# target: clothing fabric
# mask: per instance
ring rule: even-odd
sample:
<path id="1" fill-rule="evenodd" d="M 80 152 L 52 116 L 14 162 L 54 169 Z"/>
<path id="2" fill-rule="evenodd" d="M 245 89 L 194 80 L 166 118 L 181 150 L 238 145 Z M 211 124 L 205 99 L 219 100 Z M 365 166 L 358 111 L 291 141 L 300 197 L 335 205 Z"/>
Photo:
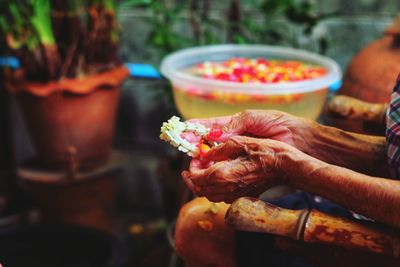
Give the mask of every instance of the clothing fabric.
<path id="1" fill-rule="evenodd" d="M 400 179 L 400 73 L 398 76 L 392 93 L 390 105 L 387 116 L 387 124 L 386 131 L 387 149 L 388 163 L 392 177 L 395 178 Z"/>

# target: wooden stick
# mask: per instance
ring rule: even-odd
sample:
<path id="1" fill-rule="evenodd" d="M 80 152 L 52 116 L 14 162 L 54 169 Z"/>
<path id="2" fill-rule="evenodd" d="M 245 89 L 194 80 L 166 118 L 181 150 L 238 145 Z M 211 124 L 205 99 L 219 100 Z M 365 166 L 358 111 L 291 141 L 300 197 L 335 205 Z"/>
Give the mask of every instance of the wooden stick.
<path id="1" fill-rule="evenodd" d="M 293 210 L 283 209 L 257 199 L 249 198 L 240 198 L 233 203 L 226 214 L 226 220 L 228 224 L 239 230 L 255 232 L 262 232 L 291 238 L 297 240 L 301 240 L 305 242 L 318 243 L 343 247 L 399 257 L 400 255 L 400 241 L 399 237 L 395 232 L 388 229 L 379 228 L 375 225 L 367 224 L 333 216 L 314 210 Z"/>
<path id="2" fill-rule="evenodd" d="M 328 112 L 338 115 L 350 120 L 360 120 L 365 122 L 369 122 L 381 124 L 385 124 L 386 116 L 386 112 L 388 108 L 388 104 L 380 104 L 365 102 L 355 98 L 347 96 L 342 95 L 338 95 L 331 100 L 328 105 Z"/>

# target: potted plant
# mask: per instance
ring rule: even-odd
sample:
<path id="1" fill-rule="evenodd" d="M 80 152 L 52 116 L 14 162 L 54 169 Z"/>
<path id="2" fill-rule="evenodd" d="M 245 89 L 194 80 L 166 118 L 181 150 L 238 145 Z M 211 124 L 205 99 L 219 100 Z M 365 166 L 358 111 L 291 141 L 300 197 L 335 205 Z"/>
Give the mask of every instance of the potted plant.
<path id="1" fill-rule="evenodd" d="M 119 95 L 119 87 L 129 73 L 117 58 L 118 30 L 114 0 L 2 0 L 0 4 L 0 56 L 11 55 L 19 59 L 21 67 L 16 70 L 4 69 L 5 85 L 8 91 L 15 94 L 21 105 L 30 132 L 37 149 L 40 162 L 51 168 L 71 166 L 75 170 L 85 170 L 92 169 L 106 163 L 111 150 L 116 109 Z"/>

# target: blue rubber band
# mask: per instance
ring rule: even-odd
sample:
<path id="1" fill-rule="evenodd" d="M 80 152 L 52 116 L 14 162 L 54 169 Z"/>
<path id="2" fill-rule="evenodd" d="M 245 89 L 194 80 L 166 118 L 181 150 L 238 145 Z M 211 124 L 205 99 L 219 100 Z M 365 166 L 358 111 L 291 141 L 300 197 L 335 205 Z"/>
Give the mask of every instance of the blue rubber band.
<path id="1" fill-rule="evenodd" d="M 146 64 L 129 63 L 125 63 L 125 65 L 129 70 L 131 77 L 145 78 L 156 79 L 160 79 L 162 78 L 159 72 L 154 66 Z"/>
<path id="2" fill-rule="evenodd" d="M 329 91 L 334 92 L 335 92 L 341 88 L 342 84 L 342 80 L 339 80 L 335 82 L 329 86 Z"/>
<path id="3" fill-rule="evenodd" d="M 20 63 L 18 59 L 14 57 L 0 57 L 0 66 L 7 67 L 11 68 L 16 69 L 20 68 Z"/>

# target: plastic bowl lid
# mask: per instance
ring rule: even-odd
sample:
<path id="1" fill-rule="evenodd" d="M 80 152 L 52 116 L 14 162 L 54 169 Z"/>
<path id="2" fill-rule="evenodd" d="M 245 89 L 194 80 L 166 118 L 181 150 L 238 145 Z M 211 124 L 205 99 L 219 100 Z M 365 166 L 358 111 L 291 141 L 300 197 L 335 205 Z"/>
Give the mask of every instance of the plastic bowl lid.
<path id="1" fill-rule="evenodd" d="M 265 94 L 300 93 L 309 92 L 326 88 L 340 80 L 342 74 L 339 66 L 334 60 L 308 51 L 297 49 L 284 47 L 263 45 L 211 45 L 184 49 L 173 53 L 164 58 L 161 64 L 161 73 L 166 77 L 174 84 L 196 86 L 204 91 L 223 90 L 234 92 L 252 94 Z M 327 70 L 327 73 L 321 77 L 309 80 L 292 82 L 263 84 L 259 83 L 243 83 L 215 80 L 203 78 L 186 73 L 183 70 L 201 62 L 208 61 L 220 61 L 229 59 L 233 57 L 262 58 L 284 60 L 297 60 L 321 66 Z"/>

